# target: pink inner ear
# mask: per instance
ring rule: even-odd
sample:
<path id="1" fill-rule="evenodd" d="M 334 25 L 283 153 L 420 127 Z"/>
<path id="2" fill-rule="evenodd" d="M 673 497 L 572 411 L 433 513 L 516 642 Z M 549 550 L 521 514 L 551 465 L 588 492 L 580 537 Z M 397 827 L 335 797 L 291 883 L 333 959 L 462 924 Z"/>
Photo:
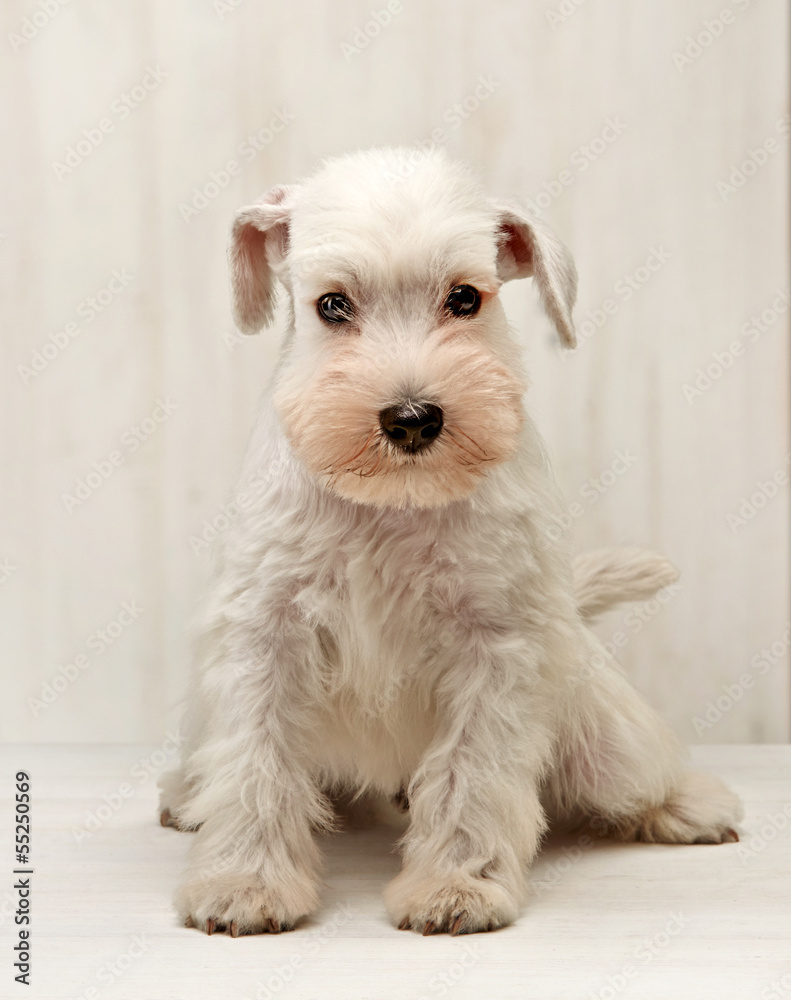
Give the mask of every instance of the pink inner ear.
<path id="1" fill-rule="evenodd" d="M 268 312 L 268 296 L 270 292 L 270 283 L 268 279 L 266 255 L 266 233 L 260 231 L 252 225 L 246 225 L 239 231 L 236 241 L 236 260 L 237 270 L 234 276 L 238 315 L 244 329 L 255 329 L 263 323 Z"/>
<path id="2" fill-rule="evenodd" d="M 507 221 L 501 221 L 499 228 L 498 242 L 500 246 L 499 257 L 499 265 L 500 275 L 504 281 L 515 278 L 527 277 L 533 274 L 533 254 L 531 244 L 525 239 L 521 228 Z"/>
<path id="3" fill-rule="evenodd" d="M 232 232 L 229 255 L 234 316 L 238 326 L 244 333 L 254 333 L 273 319 L 273 295 L 275 276 L 273 271 L 286 255 L 288 248 L 288 222 L 291 211 L 286 199 L 290 188 L 279 186 L 270 190 L 259 202 L 241 209 L 237 214 Z"/>

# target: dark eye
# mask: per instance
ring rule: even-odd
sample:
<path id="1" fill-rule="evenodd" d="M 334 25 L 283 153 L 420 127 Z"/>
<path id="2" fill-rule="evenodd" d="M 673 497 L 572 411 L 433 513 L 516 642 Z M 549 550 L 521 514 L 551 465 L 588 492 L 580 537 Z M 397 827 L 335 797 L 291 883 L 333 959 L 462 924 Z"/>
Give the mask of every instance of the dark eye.
<path id="1" fill-rule="evenodd" d="M 445 302 L 445 309 L 455 316 L 462 317 L 472 316 L 479 310 L 481 302 L 480 293 L 472 285 L 457 285 L 450 291 Z"/>
<path id="2" fill-rule="evenodd" d="M 353 308 L 351 303 L 346 296 L 340 293 L 328 293 L 317 300 L 317 310 L 320 316 L 328 322 L 333 323 L 342 323 L 350 321 L 353 317 Z"/>

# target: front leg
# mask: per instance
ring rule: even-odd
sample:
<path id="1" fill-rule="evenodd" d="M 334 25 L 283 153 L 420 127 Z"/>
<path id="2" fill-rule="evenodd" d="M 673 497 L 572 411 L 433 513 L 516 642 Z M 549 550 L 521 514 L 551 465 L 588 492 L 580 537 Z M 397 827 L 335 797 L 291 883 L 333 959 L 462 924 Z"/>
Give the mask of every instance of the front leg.
<path id="1" fill-rule="evenodd" d="M 411 782 L 408 792 L 411 822 L 404 840 L 404 869 L 386 889 L 385 900 L 392 918 L 401 929 L 411 928 L 424 934 L 447 932 L 454 934 L 489 930 L 513 922 L 525 895 L 524 870 L 536 853 L 545 824 L 538 790 L 551 749 L 550 725 L 539 670 L 539 653 L 526 638 L 492 626 L 456 628 L 452 644 L 453 664 L 442 677 L 437 690 L 438 731 Z"/>
<path id="2" fill-rule="evenodd" d="M 227 929 L 232 936 L 289 929 L 318 906 L 317 875 L 318 853 L 312 830 L 329 824 L 329 808 L 318 786 L 308 749 L 311 729 L 311 682 L 320 666 L 321 648 L 313 631 L 300 618 L 289 599 L 272 595 L 245 620 L 233 607 L 221 611 L 210 629 L 200 695 L 212 709 L 202 740 L 185 764 L 193 794 L 179 812 L 181 822 L 200 828 L 190 852 L 188 868 L 176 897 L 176 908 L 185 923 L 210 933 Z"/>

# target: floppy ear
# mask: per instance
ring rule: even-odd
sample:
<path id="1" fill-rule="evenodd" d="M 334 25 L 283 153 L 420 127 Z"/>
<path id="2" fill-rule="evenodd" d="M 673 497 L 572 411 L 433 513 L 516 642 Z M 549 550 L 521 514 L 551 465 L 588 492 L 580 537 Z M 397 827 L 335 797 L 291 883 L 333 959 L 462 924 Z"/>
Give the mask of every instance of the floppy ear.
<path id="1" fill-rule="evenodd" d="M 233 316 L 236 324 L 243 333 L 253 334 L 272 321 L 274 312 L 275 269 L 283 260 L 288 249 L 288 229 L 295 189 L 278 185 L 265 194 L 261 201 L 239 210 L 234 220 L 228 254 L 230 271 Z"/>
<path id="2" fill-rule="evenodd" d="M 533 276 L 537 285 L 544 309 L 553 322 L 564 347 L 571 348 L 576 347 L 576 337 L 572 317 L 572 309 L 576 298 L 577 272 L 570 253 L 546 225 L 530 217 L 521 207 L 497 204 L 498 221 L 497 238 L 498 245 L 497 272 L 502 281 Z"/>

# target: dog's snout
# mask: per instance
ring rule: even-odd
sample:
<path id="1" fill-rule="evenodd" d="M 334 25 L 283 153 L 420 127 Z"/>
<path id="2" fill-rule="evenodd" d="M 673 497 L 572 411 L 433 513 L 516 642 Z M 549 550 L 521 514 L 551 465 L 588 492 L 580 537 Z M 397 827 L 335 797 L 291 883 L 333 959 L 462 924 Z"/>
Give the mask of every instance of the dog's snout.
<path id="1" fill-rule="evenodd" d="M 380 424 L 384 432 L 393 443 L 406 451 L 415 452 L 434 441 L 441 432 L 443 424 L 443 416 L 441 408 L 433 404 L 408 400 L 384 409 L 379 414 Z"/>

